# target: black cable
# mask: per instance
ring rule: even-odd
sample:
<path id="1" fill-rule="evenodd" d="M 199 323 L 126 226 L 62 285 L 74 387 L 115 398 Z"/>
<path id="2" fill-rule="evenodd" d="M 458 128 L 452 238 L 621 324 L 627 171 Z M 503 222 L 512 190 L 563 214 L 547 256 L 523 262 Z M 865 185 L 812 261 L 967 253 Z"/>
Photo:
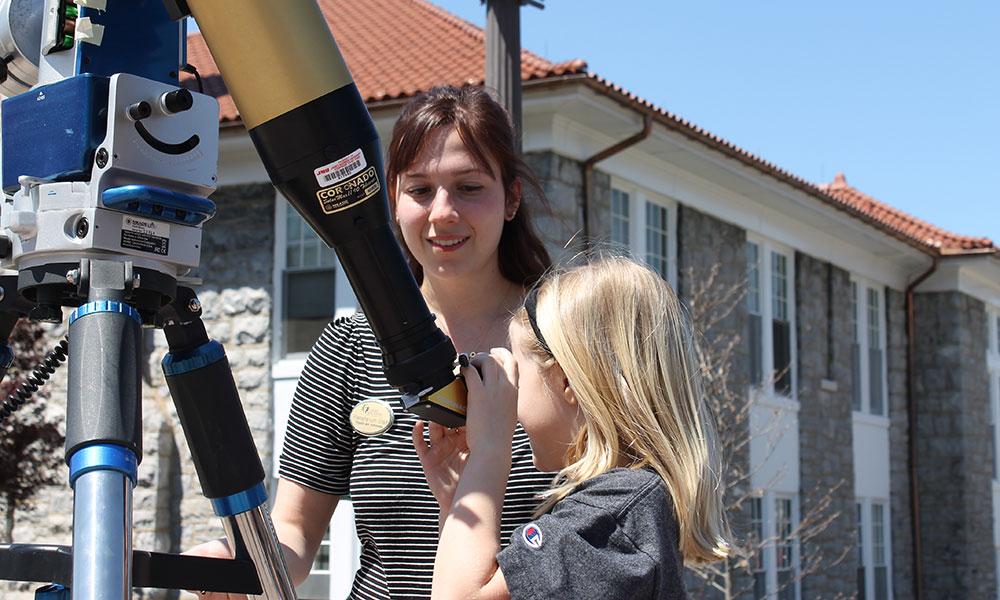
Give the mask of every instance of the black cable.
<path id="1" fill-rule="evenodd" d="M 181 69 L 183 71 L 191 74 L 195 77 L 198 87 L 199 93 L 204 93 L 203 81 L 196 67 L 187 62 Z"/>
<path id="2" fill-rule="evenodd" d="M 0 425 L 4 422 L 9 416 L 29 400 L 39 388 L 43 386 L 52 374 L 66 361 L 68 352 L 68 339 L 64 338 L 57 346 L 48 352 L 41 363 L 33 371 L 4 402 L 0 408 Z"/>

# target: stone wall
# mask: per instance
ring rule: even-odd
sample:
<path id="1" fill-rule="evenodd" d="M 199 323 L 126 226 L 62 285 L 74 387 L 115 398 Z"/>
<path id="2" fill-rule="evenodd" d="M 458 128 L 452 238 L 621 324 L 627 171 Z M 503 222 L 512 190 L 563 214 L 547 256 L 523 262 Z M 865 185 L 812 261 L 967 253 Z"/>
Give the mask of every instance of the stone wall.
<path id="1" fill-rule="evenodd" d="M 578 248 L 583 235 L 582 205 L 584 201 L 582 163 L 551 152 L 532 152 L 525 155 L 525 160 L 542 184 L 549 207 L 543 206 L 533 194 L 525 192 L 532 209 L 535 227 L 540 234 L 555 261 L 570 254 L 572 250 Z M 610 232 L 610 176 L 595 169 L 593 173 L 593 183 L 589 214 L 589 238 L 596 241 L 607 240 Z"/>
<path id="2" fill-rule="evenodd" d="M 888 401 L 890 423 L 889 440 L 890 464 L 890 492 L 892 571 L 892 587 L 895 598 L 913 598 L 913 579 L 912 529 L 908 451 L 909 429 L 907 404 L 906 349 L 905 294 L 891 289 L 886 289 Z"/>
<path id="3" fill-rule="evenodd" d="M 274 190 L 269 184 L 221 188 L 212 198 L 218 206 L 217 216 L 204 225 L 202 266 L 190 275 L 205 279 L 196 291 L 204 307 L 203 319 L 211 337 L 224 344 L 265 471 L 270 471 L 273 428 L 271 398 L 271 306 L 274 241 Z M 201 489 L 159 364 L 167 350 L 162 331 L 143 330 L 143 455 L 139 470 L 139 481 L 134 493 L 134 548 L 172 553 L 223 535 L 222 529 Z M 68 486 L 44 490 L 37 498 L 35 510 L 18 514 L 13 539 L 20 543 L 71 543 L 72 495 Z M 51 411 L 56 419 L 65 413 L 65 366 L 51 385 Z M 6 600 L 30 600 L 35 585 L 0 584 L 0 592 Z M 178 592 L 137 590 L 136 597 L 178 599 Z"/>
<path id="4" fill-rule="evenodd" d="M 678 293 L 695 320 L 699 343 L 716 357 L 722 367 L 723 378 L 715 383 L 709 374 L 707 390 L 716 400 L 710 402 L 718 405 L 717 416 L 722 445 L 734 442 L 740 447 L 726 457 L 725 475 L 728 505 L 733 506 L 748 494 L 750 481 L 749 447 L 741 443 L 749 434 L 749 422 L 742 410 L 746 397 L 749 349 L 743 333 L 747 325 L 746 303 L 744 297 L 746 278 L 746 238 L 744 230 L 682 205 L 678 205 Z M 748 503 L 743 502 L 742 509 L 728 514 L 735 533 L 741 539 L 747 534 L 749 522 Z M 701 579 L 689 573 L 687 580 L 693 598 L 716 598 L 721 596 L 703 586 Z M 752 585 L 744 570 L 734 565 L 730 570 L 734 590 L 744 589 Z"/>
<path id="5" fill-rule="evenodd" d="M 988 378 L 985 366 L 987 335 L 984 304 L 959 292 L 917 293 L 915 300 L 914 398 L 917 408 L 917 443 L 921 537 L 924 588 L 928 599 L 988 598 L 996 595 L 996 567 L 992 533 L 992 463 L 990 459 L 992 433 L 989 421 Z"/>
<path id="6" fill-rule="evenodd" d="M 804 574 L 801 584 L 802 598 L 849 597 L 857 591 L 856 577 L 855 522 L 854 465 L 851 395 L 852 332 L 851 327 L 850 278 L 847 272 L 828 263 L 797 252 L 795 282 L 798 369 L 800 489 L 800 514 L 804 517 L 827 499 L 831 502 L 822 514 L 833 518 L 827 526 L 801 543 L 802 566 L 816 562 L 813 572 Z"/>

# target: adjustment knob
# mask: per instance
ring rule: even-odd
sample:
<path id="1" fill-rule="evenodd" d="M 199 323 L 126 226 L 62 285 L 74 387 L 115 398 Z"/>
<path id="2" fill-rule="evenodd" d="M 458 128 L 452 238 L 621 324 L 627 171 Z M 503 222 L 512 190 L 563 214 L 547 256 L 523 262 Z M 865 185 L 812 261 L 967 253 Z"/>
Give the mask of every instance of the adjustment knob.
<path id="1" fill-rule="evenodd" d="M 179 113 L 190 109 L 193 105 L 193 97 L 190 91 L 183 88 L 166 93 L 161 96 L 160 101 L 161 105 L 166 113 L 171 114 Z"/>
<path id="2" fill-rule="evenodd" d="M 139 101 L 129 106 L 127 110 L 128 116 L 134 121 L 139 121 L 152 115 L 152 108 L 148 102 L 144 101 Z"/>

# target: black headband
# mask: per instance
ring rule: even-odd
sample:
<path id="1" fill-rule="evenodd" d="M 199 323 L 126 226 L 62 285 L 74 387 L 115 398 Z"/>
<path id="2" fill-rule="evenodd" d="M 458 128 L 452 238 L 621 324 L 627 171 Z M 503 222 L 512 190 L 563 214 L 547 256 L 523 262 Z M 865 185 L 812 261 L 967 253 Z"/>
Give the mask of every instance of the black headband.
<path id="1" fill-rule="evenodd" d="M 542 349 L 550 355 L 554 355 L 545 340 L 537 324 L 536 309 L 537 298 L 539 290 L 539 286 L 535 286 L 527 294 L 524 301 L 524 305 L 528 318 L 529 323 Z"/>

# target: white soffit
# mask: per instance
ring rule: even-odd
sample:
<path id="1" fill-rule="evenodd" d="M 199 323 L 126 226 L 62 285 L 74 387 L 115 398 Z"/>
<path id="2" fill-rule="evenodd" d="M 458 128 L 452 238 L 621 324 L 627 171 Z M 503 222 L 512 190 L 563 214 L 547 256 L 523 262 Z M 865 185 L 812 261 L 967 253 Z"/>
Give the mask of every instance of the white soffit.
<path id="1" fill-rule="evenodd" d="M 982 256 L 970 256 L 941 259 L 938 269 L 915 290 L 918 292 L 957 291 L 975 298 L 989 305 L 1000 306 L 1000 257 L 984 255 Z"/>

